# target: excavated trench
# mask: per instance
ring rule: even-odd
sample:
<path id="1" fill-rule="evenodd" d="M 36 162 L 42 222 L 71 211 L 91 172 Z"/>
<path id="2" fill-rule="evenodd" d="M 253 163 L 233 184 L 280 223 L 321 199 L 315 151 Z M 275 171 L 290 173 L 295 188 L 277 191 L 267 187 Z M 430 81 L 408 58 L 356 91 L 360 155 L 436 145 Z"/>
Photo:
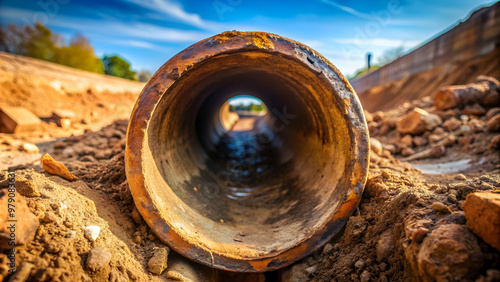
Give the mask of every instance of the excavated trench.
<path id="1" fill-rule="evenodd" d="M 146 221 L 162 240 L 178 252 L 196 261 L 221 269 L 252 272 L 276 269 L 292 263 L 315 250 L 338 232 L 359 201 L 366 178 L 368 159 L 368 135 L 362 110 L 354 92 L 343 76 L 325 59 L 307 47 L 297 42 L 271 34 L 227 32 L 199 42 L 170 59 L 150 80 L 138 100 L 132 116 L 128 134 L 126 155 L 127 175 L 136 205 Z M 253 117 L 255 124 L 250 130 L 240 131 L 227 130 L 238 118 L 228 110 L 226 100 L 237 95 L 251 95 L 263 101 L 267 107 L 267 114 Z"/>

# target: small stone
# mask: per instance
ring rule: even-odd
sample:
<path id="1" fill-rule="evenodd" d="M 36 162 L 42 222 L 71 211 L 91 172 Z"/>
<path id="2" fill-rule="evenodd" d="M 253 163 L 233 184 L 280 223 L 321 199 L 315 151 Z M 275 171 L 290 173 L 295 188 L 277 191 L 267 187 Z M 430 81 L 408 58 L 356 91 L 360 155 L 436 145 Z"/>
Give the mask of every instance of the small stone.
<path id="1" fill-rule="evenodd" d="M 388 158 L 392 157 L 391 156 L 391 152 L 387 150 L 383 150 L 382 155 L 381 153 L 381 157 Z"/>
<path id="2" fill-rule="evenodd" d="M 51 174 L 59 175 L 60 176 L 70 181 L 74 181 L 79 179 L 71 173 L 66 167 L 65 165 L 59 162 L 54 160 L 49 154 L 45 154 L 42 159 L 42 165 L 44 170 Z"/>
<path id="3" fill-rule="evenodd" d="M 84 236 L 88 239 L 92 241 L 94 241 L 98 238 L 100 231 L 100 227 L 98 226 L 86 226 L 84 230 Z"/>
<path id="4" fill-rule="evenodd" d="M 34 264 L 27 262 L 22 262 L 18 269 L 16 270 L 14 275 L 9 279 L 9 282 L 22 282 L 27 281 L 30 275 L 31 271 L 34 267 Z"/>
<path id="5" fill-rule="evenodd" d="M 134 240 L 135 243 L 139 245 L 140 244 L 142 243 L 142 239 L 141 236 L 134 236 L 133 240 Z"/>
<path id="6" fill-rule="evenodd" d="M 383 147 L 384 149 L 389 151 L 391 154 L 395 154 L 397 151 L 397 147 L 393 144 L 387 144 L 383 145 Z"/>
<path id="7" fill-rule="evenodd" d="M 76 237 L 76 231 L 72 230 L 68 231 L 65 235 L 66 238 L 73 239 Z"/>
<path id="8" fill-rule="evenodd" d="M 370 138 L 370 147 L 373 152 L 380 156 L 382 154 L 383 150 L 383 149 L 382 145 L 380 141 L 374 138 Z"/>
<path id="9" fill-rule="evenodd" d="M 328 254 L 332 252 L 333 248 L 333 246 L 329 243 L 325 245 L 323 249 L 323 254 Z"/>
<path id="10" fill-rule="evenodd" d="M 65 227 L 66 226 L 67 228 L 71 228 L 73 227 L 73 223 L 71 221 L 67 220 L 66 219 L 63 223 Z"/>
<path id="11" fill-rule="evenodd" d="M 57 243 L 53 241 L 49 241 L 45 247 L 45 251 L 49 253 L 55 254 L 59 253 L 61 249 L 60 248 L 57 244 Z"/>
<path id="12" fill-rule="evenodd" d="M 80 160 L 80 161 L 85 162 L 96 162 L 97 160 L 91 155 L 85 155 L 81 157 Z"/>
<path id="13" fill-rule="evenodd" d="M 386 261 L 394 251 L 394 235 L 393 230 L 389 229 L 382 233 L 379 239 L 376 247 L 377 261 L 379 262 Z"/>
<path id="14" fill-rule="evenodd" d="M 449 194 L 447 197 L 448 201 L 452 203 L 456 203 L 457 201 L 457 196 L 454 194 Z"/>
<path id="15" fill-rule="evenodd" d="M 421 227 L 419 228 L 418 228 L 413 231 L 411 239 L 415 242 L 418 243 L 422 242 L 426 235 L 429 231 L 429 229 Z"/>
<path id="16" fill-rule="evenodd" d="M 486 123 L 487 130 L 490 132 L 496 132 L 500 131 L 500 114 L 498 114 L 488 120 Z"/>
<path id="17" fill-rule="evenodd" d="M 463 174 L 457 174 L 454 178 L 455 180 L 459 180 L 463 181 L 467 180 L 467 177 Z"/>
<path id="18" fill-rule="evenodd" d="M 42 220 L 43 222 L 48 223 L 57 222 L 58 218 L 57 217 L 54 213 L 55 212 L 49 211 L 47 211 L 44 216 Z"/>
<path id="19" fill-rule="evenodd" d="M 491 141 L 491 142 L 488 147 L 488 149 L 493 150 L 500 149 L 500 134 L 495 136 L 494 136 Z"/>
<path id="20" fill-rule="evenodd" d="M 88 269 L 94 272 L 102 269 L 108 265 L 110 261 L 112 256 L 110 252 L 109 252 L 107 248 L 101 246 L 97 246 L 90 250 L 89 254 L 87 258 L 86 265 Z"/>
<path id="21" fill-rule="evenodd" d="M 462 122 L 456 118 L 454 117 L 452 117 L 444 122 L 443 121 L 442 127 L 448 131 L 449 132 L 454 131 L 458 129 L 459 129 L 462 124 Z"/>
<path id="22" fill-rule="evenodd" d="M 452 212 L 449 207 L 444 204 L 440 202 L 433 202 L 432 204 L 432 208 L 436 211 L 442 213 L 450 213 Z"/>
<path id="23" fill-rule="evenodd" d="M 315 266 L 311 266 L 307 268 L 306 267 L 305 272 L 309 275 L 314 275 L 316 273 L 317 269 Z"/>
<path id="24" fill-rule="evenodd" d="M 465 126 L 469 120 L 469 116 L 464 114 L 465 115 L 461 115 L 460 118 L 460 119 Z"/>
<path id="25" fill-rule="evenodd" d="M 372 116 L 374 121 L 376 121 L 383 120 L 385 116 L 384 112 L 380 111 L 377 111 L 372 114 Z"/>
<path id="26" fill-rule="evenodd" d="M 446 148 L 442 145 L 435 145 L 431 147 L 430 156 L 434 158 L 438 158 L 444 156 L 446 152 Z"/>
<path id="27" fill-rule="evenodd" d="M 361 273 L 360 277 L 360 281 L 370 281 L 371 279 L 371 273 L 366 270 L 365 270 Z"/>
<path id="28" fill-rule="evenodd" d="M 137 276 L 134 273 L 134 272 L 129 269 L 127 269 L 126 272 L 129 279 L 135 281 L 133 280 L 137 280 Z"/>
<path id="29" fill-rule="evenodd" d="M 369 123 L 373 121 L 373 117 L 371 113 L 370 113 L 366 110 L 364 110 L 365 118 L 367 123 Z"/>
<path id="30" fill-rule="evenodd" d="M 469 122 L 469 126 L 472 132 L 477 133 L 483 132 L 485 127 L 485 124 L 482 120 L 478 119 L 473 119 Z"/>
<path id="31" fill-rule="evenodd" d="M 415 152 L 412 148 L 403 148 L 401 151 L 401 155 L 407 157 L 405 156 L 410 156 L 416 153 Z"/>
<path id="32" fill-rule="evenodd" d="M 484 108 L 477 104 L 473 104 L 475 105 L 468 105 L 464 107 L 463 113 L 467 115 L 477 116 L 481 116 L 485 114 L 486 112 L 486 110 Z"/>
<path id="33" fill-rule="evenodd" d="M 487 111 L 487 113 L 485 115 L 486 119 L 488 119 L 488 120 L 497 115 L 500 114 L 500 107 L 494 107 Z"/>
<path id="34" fill-rule="evenodd" d="M 444 137 L 445 139 L 446 134 L 431 134 L 428 136 L 428 140 L 430 144 L 435 143 L 443 139 Z"/>
<path id="35" fill-rule="evenodd" d="M 131 216 L 133 220 L 136 224 L 141 224 L 142 222 L 142 217 L 136 207 L 134 207 L 131 213 Z"/>
<path id="36" fill-rule="evenodd" d="M 409 134 L 408 134 L 404 136 L 400 139 L 399 143 L 403 144 L 406 147 L 413 147 L 413 139 L 411 135 Z"/>
<path id="37" fill-rule="evenodd" d="M 500 251 L 500 193 L 484 192 L 476 192 L 468 195 L 464 204 L 463 207 L 467 221 L 467 225 L 472 231 L 486 242 L 495 248 Z"/>
<path id="38" fill-rule="evenodd" d="M 357 261 L 356 262 L 354 265 L 356 268 L 363 268 L 365 266 L 365 262 L 361 259 Z"/>
<path id="39" fill-rule="evenodd" d="M 413 142 L 415 145 L 416 146 L 423 146 L 428 144 L 428 140 L 425 138 L 421 136 L 417 136 L 413 137 Z"/>
<path id="40" fill-rule="evenodd" d="M 471 132 L 471 127 L 468 125 L 461 125 L 459 130 L 459 134 L 464 135 L 465 135 Z"/>
<path id="41" fill-rule="evenodd" d="M 20 144 L 19 150 L 27 153 L 34 154 L 39 153 L 39 148 L 34 144 L 26 142 L 24 142 L 21 146 Z"/>
<path id="42" fill-rule="evenodd" d="M 16 188 L 18 193 L 26 197 L 40 197 L 41 195 L 38 189 L 37 183 L 32 180 L 24 179 L 19 179 L 21 180 L 16 180 Z"/>
<path id="43" fill-rule="evenodd" d="M 441 135 L 446 133 L 444 129 L 441 127 L 437 127 L 431 132 L 434 134 Z"/>
<path id="44" fill-rule="evenodd" d="M 387 264 L 384 262 L 383 262 L 379 264 L 379 268 L 381 271 L 385 271 L 387 268 Z"/>
<path id="45" fill-rule="evenodd" d="M 169 249 L 168 247 L 158 249 L 150 260 L 149 259 L 148 265 L 148 269 L 151 273 L 159 275 L 167 268 Z"/>

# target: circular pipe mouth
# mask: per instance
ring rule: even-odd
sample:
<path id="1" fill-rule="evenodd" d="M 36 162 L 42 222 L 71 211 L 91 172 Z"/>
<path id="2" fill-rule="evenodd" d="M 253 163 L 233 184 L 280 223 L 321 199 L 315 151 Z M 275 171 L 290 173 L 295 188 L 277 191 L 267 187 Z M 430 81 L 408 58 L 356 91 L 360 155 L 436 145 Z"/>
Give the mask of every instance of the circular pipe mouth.
<path id="1" fill-rule="evenodd" d="M 300 43 L 277 35 L 259 32 L 233 32 L 223 33 L 196 43 L 173 57 L 159 69 L 146 85 L 133 110 L 127 136 L 126 157 L 126 169 L 131 191 L 138 210 L 159 238 L 181 254 L 195 261 L 220 269 L 245 272 L 259 272 L 278 269 L 302 258 L 319 248 L 340 230 L 359 202 L 367 175 L 369 152 L 367 126 L 360 103 L 354 91 L 345 78 L 333 65 L 315 51 Z M 237 95 L 251 95 L 263 101 L 267 108 L 265 115 L 234 115 L 225 101 Z M 250 123 L 248 130 L 230 130 L 243 123 Z"/>

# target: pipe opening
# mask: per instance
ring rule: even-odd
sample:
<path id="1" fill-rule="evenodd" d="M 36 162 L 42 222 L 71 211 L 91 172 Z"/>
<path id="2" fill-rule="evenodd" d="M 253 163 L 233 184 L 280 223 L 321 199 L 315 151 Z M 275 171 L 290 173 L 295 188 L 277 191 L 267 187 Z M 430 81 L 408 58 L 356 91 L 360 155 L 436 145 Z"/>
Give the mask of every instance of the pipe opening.
<path id="1" fill-rule="evenodd" d="M 250 131 L 254 129 L 258 120 L 267 114 L 267 106 L 259 99 L 250 95 L 238 95 L 228 99 L 221 107 L 219 111 L 219 118 L 223 128 L 227 131 L 241 132 L 242 131 Z"/>
<path id="2" fill-rule="evenodd" d="M 197 43 L 177 55 L 164 65 L 150 80 L 140 97 L 132 115 L 127 138 L 127 175 L 137 208 L 160 238 L 178 252 L 194 260 L 214 267 L 238 271 L 265 271 L 279 268 L 299 259 L 317 249 L 338 231 L 358 202 L 365 181 L 368 162 L 368 147 L 366 123 L 358 100 L 343 76 L 326 60 L 298 42 L 270 34 L 249 32 L 227 32 Z M 241 112 L 230 104 L 240 95 L 249 95 L 261 101 L 266 110 L 258 112 Z"/>
<path id="3" fill-rule="evenodd" d="M 255 256 L 284 250 L 305 239 L 328 220 L 340 203 L 348 187 L 345 175 L 350 154 L 349 134 L 337 101 L 332 98 L 331 91 L 312 71 L 300 62 L 262 52 L 248 52 L 216 57 L 208 60 L 201 66 L 194 68 L 176 81 L 160 101 L 153 114 L 149 131 L 149 141 L 156 178 L 156 191 L 160 207 L 183 208 L 183 213 L 168 213 L 173 225 L 183 229 L 186 237 L 196 234 L 210 239 L 205 242 L 211 248 L 227 254 L 225 244 L 235 245 L 235 238 L 246 242 L 244 250 L 234 250 L 231 255 Z M 235 94 L 251 93 L 264 102 L 269 110 L 266 115 L 259 117 L 251 131 L 232 132 L 225 129 L 219 116 L 220 110 L 228 99 Z M 239 238 L 241 232 L 245 234 L 244 238 Z M 173 197 L 179 204 L 173 204 Z"/>

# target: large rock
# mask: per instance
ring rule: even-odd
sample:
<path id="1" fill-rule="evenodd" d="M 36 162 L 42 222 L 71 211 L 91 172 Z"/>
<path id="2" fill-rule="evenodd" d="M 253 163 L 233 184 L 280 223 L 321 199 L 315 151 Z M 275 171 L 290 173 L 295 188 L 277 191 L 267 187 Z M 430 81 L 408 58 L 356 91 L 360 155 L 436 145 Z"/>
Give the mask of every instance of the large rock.
<path id="1" fill-rule="evenodd" d="M 461 281 L 468 280 L 474 277 L 483 266 L 484 259 L 476 238 L 465 225 L 446 224 L 440 226 L 434 230 L 424 239 L 417 257 L 418 273 L 422 281 Z"/>
<path id="2" fill-rule="evenodd" d="M 445 86 L 438 90 L 434 95 L 434 105 L 439 110 L 444 110 L 463 105 L 478 103 L 478 102 L 487 105 L 498 100 L 494 96 L 498 94 L 497 90 L 499 87 L 499 81 L 492 77 L 479 76 L 476 82 L 464 85 Z"/>
<path id="3" fill-rule="evenodd" d="M 432 130 L 438 126 L 443 122 L 440 117 L 436 115 L 419 108 L 414 108 L 397 123 L 397 131 L 403 134 L 407 134 L 418 135 L 426 131 Z"/>
<path id="4" fill-rule="evenodd" d="M 500 194 L 489 192 L 476 192 L 468 195 L 464 204 L 463 207 L 467 221 L 467 225 L 472 231 L 486 242 L 495 248 L 500 251 Z"/>
<path id="5" fill-rule="evenodd" d="M 24 108 L 18 107 L 8 107 L 4 106 L 0 108 L 0 133 L 19 133 L 33 131 L 39 129 L 41 125 L 41 121 L 38 117 L 28 110 Z"/>
<path id="6" fill-rule="evenodd" d="M 10 248 L 21 245 L 25 245 L 32 241 L 39 226 L 39 220 L 29 209 L 24 198 L 17 193 L 15 193 L 15 202 L 9 201 L 8 189 L 0 190 L 0 214 L 0 248 L 3 249 Z M 8 211 L 9 204 L 14 204 L 15 206 L 14 210 Z M 11 237 L 11 232 L 15 233 L 14 241 L 8 241 Z M 14 220 L 16 221 L 9 221 Z"/>

